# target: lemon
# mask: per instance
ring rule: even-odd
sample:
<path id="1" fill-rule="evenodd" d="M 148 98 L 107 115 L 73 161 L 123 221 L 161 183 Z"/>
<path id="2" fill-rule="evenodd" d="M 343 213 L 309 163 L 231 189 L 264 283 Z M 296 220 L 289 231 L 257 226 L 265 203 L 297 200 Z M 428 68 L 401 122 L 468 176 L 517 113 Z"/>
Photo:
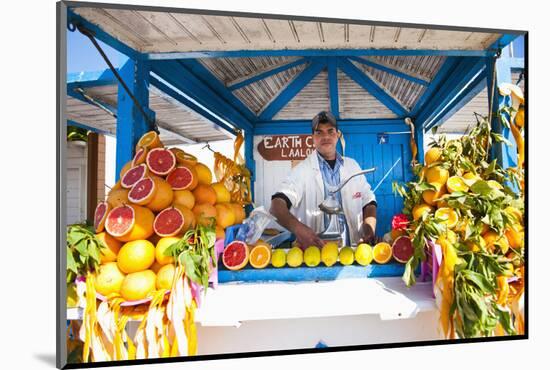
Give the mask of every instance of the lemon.
<path id="1" fill-rule="evenodd" d="M 310 246 L 305 250 L 304 255 L 304 260 L 305 264 L 309 267 L 313 267 L 318 266 L 321 260 L 321 253 L 318 247 L 314 246 Z"/>
<path id="2" fill-rule="evenodd" d="M 357 246 L 355 253 L 355 259 L 360 265 L 364 266 L 368 265 L 372 262 L 373 258 L 373 253 L 372 248 L 369 244 L 363 243 L 362 243 Z"/>
<path id="3" fill-rule="evenodd" d="M 340 250 L 339 259 L 341 264 L 344 265 L 349 265 L 353 264 L 354 260 L 354 252 L 352 248 L 348 246 L 346 246 Z"/>
<path id="4" fill-rule="evenodd" d="M 292 247 L 289 251 L 287 255 L 287 264 L 292 267 L 296 267 L 300 266 L 303 262 L 303 254 L 302 250 L 298 247 Z"/>
<path id="5" fill-rule="evenodd" d="M 324 264 L 328 267 L 332 266 L 333 265 L 337 262 L 338 258 L 338 244 L 335 242 L 328 242 L 322 247 L 321 254 L 321 259 Z"/>
<path id="6" fill-rule="evenodd" d="M 271 262 L 272 266 L 278 268 L 283 267 L 286 263 L 286 254 L 284 250 L 282 249 L 277 249 L 273 251 L 271 258 Z"/>

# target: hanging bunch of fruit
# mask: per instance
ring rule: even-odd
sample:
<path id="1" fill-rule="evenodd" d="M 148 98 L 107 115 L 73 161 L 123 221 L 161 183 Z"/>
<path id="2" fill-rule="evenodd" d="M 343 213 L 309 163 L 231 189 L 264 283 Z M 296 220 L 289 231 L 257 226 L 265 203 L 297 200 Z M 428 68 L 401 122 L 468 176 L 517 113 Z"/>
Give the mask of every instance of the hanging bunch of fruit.
<path id="1" fill-rule="evenodd" d="M 404 213 L 393 226 L 392 236 L 410 235 L 415 252 L 407 262 L 403 279 L 408 286 L 415 284 L 415 270 L 420 263 L 427 260 L 426 256 L 434 252 L 433 248 L 441 248 L 443 258 L 435 277 L 434 293 L 440 312 L 440 327 L 445 338 L 453 338 L 457 335 L 462 338 L 523 333 L 523 313 L 520 306 L 524 288 L 524 213 L 522 157 L 523 147 L 518 140 L 518 168 L 502 169 L 495 160 L 489 160 L 491 148 L 495 143 L 509 144 L 502 136 L 491 131 L 489 118 L 482 118 L 469 133 L 456 140 L 449 140 L 444 136 L 430 144 L 431 148 L 426 152 L 424 165 L 419 164 L 414 167 L 415 180 L 403 185 L 394 183 L 394 190 L 404 198 Z M 514 109 L 506 106 L 497 113 L 502 122 Z M 518 125 L 517 120 L 520 115 L 516 114 L 510 126 Z"/>
<path id="2" fill-rule="evenodd" d="M 197 342 L 194 313 L 200 300 L 200 292 L 208 287 L 209 276 L 217 261 L 214 248 L 215 239 L 224 238 L 225 228 L 241 222 L 246 217 L 242 205 L 232 202 L 229 190 L 221 183 L 212 183 L 212 172 L 193 156 L 177 148 L 165 148 L 156 132 L 148 132 L 138 142 L 133 159 L 125 165 L 120 174 L 120 179 L 110 191 L 106 200 L 98 203 L 95 212 L 93 229 L 80 226 L 69 226 L 67 238 L 67 280 L 69 295 L 68 304 L 85 308 L 81 328 L 71 325 L 73 337 L 81 339 L 81 362 L 103 361 L 195 355 Z M 130 318 L 142 321 L 133 339 L 126 334 L 125 327 Z"/>

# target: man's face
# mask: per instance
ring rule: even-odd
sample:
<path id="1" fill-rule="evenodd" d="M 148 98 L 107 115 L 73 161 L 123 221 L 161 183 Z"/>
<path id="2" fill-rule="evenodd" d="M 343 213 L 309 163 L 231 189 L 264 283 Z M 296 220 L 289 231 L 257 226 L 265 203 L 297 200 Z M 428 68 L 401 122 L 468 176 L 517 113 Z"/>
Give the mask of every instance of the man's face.
<path id="1" fill-rule="evenodd" d="M 322 156 L 328 159 L 333 159 L 336 153 L 336 147 L 339 137 L 337 129 L 333 126 L 327 123 L 319 123 L 316 129 L 313 133 L 313 143 L 315 147 Z"/>

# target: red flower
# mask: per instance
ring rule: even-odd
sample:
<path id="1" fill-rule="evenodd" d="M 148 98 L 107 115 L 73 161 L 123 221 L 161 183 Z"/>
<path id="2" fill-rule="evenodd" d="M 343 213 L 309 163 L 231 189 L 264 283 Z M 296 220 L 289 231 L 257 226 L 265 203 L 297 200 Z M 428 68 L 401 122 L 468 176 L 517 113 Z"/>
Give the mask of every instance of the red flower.
<path id="1" fill-rule="evenodd" d="M 393 216 L 391 224 L 393 230 L 405 230 L 409 222 L 408 218 L 406 215 L 402 214 L 398 214 Z"/>

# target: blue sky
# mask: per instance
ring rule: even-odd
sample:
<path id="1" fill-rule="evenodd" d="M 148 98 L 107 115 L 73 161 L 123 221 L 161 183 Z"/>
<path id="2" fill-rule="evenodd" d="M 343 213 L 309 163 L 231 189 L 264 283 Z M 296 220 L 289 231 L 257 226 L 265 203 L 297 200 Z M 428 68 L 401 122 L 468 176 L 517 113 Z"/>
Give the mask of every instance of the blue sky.
<path id="1" fill-rule="evenodd" d="M 67 31 L 67 72 L 70 73 L 97 71 L 107 69 L 107 65 L 97 50 L 88 38 L 77 30 L 73 32 Z M 109 46 L 99 41 L 98 41 L 101 47 L 104 51 L 113 65 L 118 68 L 126 61 L 127 57 Z"/>

